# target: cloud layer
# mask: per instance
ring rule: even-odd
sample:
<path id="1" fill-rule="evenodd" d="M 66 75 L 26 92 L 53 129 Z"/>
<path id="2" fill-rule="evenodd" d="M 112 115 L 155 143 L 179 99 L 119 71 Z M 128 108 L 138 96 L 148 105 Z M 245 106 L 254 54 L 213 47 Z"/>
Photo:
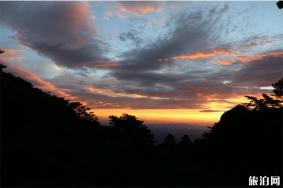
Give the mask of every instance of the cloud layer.
<path id="1" fill-rule="evenodd" d="M 58 75 L 46 80 L 49 84 L 45 83 L 39 78 L 12 64 L 10 70 L 32 81 L 38 86 L 55 92 L 60 89 L 87 102 L 93 108 L 122 108 L 145 109 L 197 109 L 202 112 L 217 112 L 222 111 L 242 102 L 245 95 L 257 95 L 263 92 L 261 88 L 269 85 L 282 77 L 283 67 L 283 46 L 279 43 L 283 38 L 283 32 L 271 34 L 262 29 L 262 33 L 243 33 L 239 32 L 245 28 L 249 21 L 242 19 L 233 26 L 231 22 L 235 19 L 231 15 L 235 5 L 231 6 L 229 2 L 211 4 L 211 6 L 203 6 L 202 2 L 179 2 L 176 11 L 168 12 L 164 3 L 154 2 L 121 2 L 109 3 L 116 9 L 111 9 L 113 14 L 107 19 L 98 16 L 104 15 L 97 2 L 93 9 L 88 2 L 36 2 L 31 4 L 27 2 L 0 2 L 2 13 L 0 22 L 15 31 L 14 40 L 53 61 L 62 69 Z M 18 49 L 7 48 L 7 54 L 2 57 L 5 61 L 18 63 L 27 60 L 20 55 Z M 164 23 L 162 28 L 150 25 L 161 17 Z M 133 43 L 134 48 L 122 48 L 125 42 Z M 121 51 L 117 56 L 115 52 L 117 49 Z M 140 29 L 139 22 L 144 28 Z M 187 9 L 180 9 L 185 5 Z"/>
<path id="2" fill-rule="evenodd" d="M 51 59 L 59 65 L 74 68 L 78 68 L 84 66 L 93 66 L 105 60 L 103 53 L 104 44 L 96 38 L 95 20 L 91 14 L 88 2 L 7 2 L 1 2 L 1 22 L 15 30 L 16 34 L 15 38 L 23 45 L 33 49 L 39 53 Z"/>

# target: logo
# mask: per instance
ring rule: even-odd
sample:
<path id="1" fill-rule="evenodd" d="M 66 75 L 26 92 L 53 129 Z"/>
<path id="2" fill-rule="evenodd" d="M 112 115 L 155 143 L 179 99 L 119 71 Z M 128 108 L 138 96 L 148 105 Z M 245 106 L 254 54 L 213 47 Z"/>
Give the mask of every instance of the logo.
<path id="1" fill-rule="evenodd" d="M 271 177 L 265 176 L 250 176 L 249 179 L 249 186 L 280 186 L 280 176 L 269 176 Z"/>

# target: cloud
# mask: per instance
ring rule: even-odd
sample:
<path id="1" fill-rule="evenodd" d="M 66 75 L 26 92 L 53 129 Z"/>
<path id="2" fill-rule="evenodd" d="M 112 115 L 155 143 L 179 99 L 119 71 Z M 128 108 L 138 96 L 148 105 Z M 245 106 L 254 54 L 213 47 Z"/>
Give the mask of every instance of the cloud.
<path id="1" fill-rule="evenodd" d="M 269 56 L 264 56 L 260 60 L 260 58 L 247 64 L 240 70 L 235 72 L 232 77 L 233 82 L 231 84 L 235 86 L 235 87 L 244 86 L 250 87 L 253 86 L 259 87 L 264 86 L 269 86 L 283 77 L 282 73 L 283 71 L 283 54 L 279 56 L 273 56 L 275 55 L 271 52 Z"/>
<path id="2" fill-rule="evenodd" d="M 157 100 L 169 99 L 168 98 L 156 97 L 140 95 L 141 94 L 128 93 L 118 92 L 114 92 L 110 89 L 105 89 L 93 87 L 86 87 L 87 92 L 91 93 L 100 94 L 105 96 L 116 97 L 124 97 L 137 99 L 140 98 L 152 99 Z"/>
<path id="3" fill-rule="evenodd" d="M 131 79 L 124 82 L 110 83 L 106 82 L 102 84 L 100 80 L 86 79 L 85 76 L 79 77 L 71 75 L 60 80 L 56 79 L 50 80 L 55 84 L 57 88 L 62 88 L 73 96 L 84 99 L 91 108 L 120 108 L 143 109 L 189 109 L 203 109 L 202 112 L 215 111 L 223 111 L 235 105 L 245 101 L 243 96 L 247 94 L 254 95 L 261 93 L 260 86 L 264 86 L 272 83 L 279 78 L 282 72 L 282 58 L 276 57 L 267 57 L 263 60 L 258 60 L 241 66 L 239 70 L 235 70 L 225 66 L 223 69 L 211 74 L 196 73 L 203 79 L 190 77 L 190 75 L 184 75 L 181 79 L 179 74 L 164 75 L 165 79 L 160 75 L 153 74 L 148 78 L 148 82 L 154 80 L 155 87 L 148 87 L 147 83 L 142 84 L 147 80 L 144 80 L 141 75 L 136 76 L 141 80 L 131 83 Z M 223 80 L 232 80 L 227 83 L 224 84 Z M 32 81 L 37 79 L 28 79 Z M 45 86 L 48 90 L 50 87 Z"/>
<path id="4" fill-rule="evenodd" d="M 259 96 L 263 91 L 261 90 L 262 86 L 268 86 L 281 78 L 283 69 L 283 56 L 275 56 L 276 53 L 267 52 L 264 56 L 262 53 L 261 59 L 255 58 L 248 63 L 244 64 L 238 63 L 227 66 L 218 66 L 217 70 L 208 72 L 204 70 L 203 72 L 192 70 L 192 72 L 176 73 L 164 73 L 134 71 L 125 73 L 122 75 L 125 81 L 121 82 L 119 86 L 125 93 L 133 93 L 146 96 L 159 97 L 165 98 L 161 100 L 144 99 L 133 101 L 130 99 L 120 102 L 113 100 L 111 102 L 122 104 L 132 108 L 192 108 L 190 109 L 196 108 L 206 110 L 222 111 L 232 107 L 237 104 L 246 102 L 244 96 L 247 95 Z M 111 99 L 106 99 L 110 103 Z"/>
<path id="5" fill-rule="evenodd" d="M 7 62 L 14 61 L 19 61 L 23 59 L 24 57 L 24 55 L 21 50 L 14 49 L 12 48 L 0 47 L 1 50 L 5 50 L 3 51 L 5 52 L 0 55 L 0 59 L 3 61 L 9 61 Z"/>
<path id="6" fill-rule="evenodd" d="M 105 47 L 104 43 L 100 41 L 96 38 L 96 34 L 95 21 L 90 11 L 89 4 L 86 2 L 19 2 L 1 2 L 1 19 L 0 21 L 16 31 L 16 35 L 13 37 L 16 39 L 22 44 L 53 60 L 56 64 L 73 68 L 79 68 L 83 66 L 89 66 L 93 65 L 98 61 L 107 59 L 102 54 Z"/>
<path id="7" fill-rule="evenodd" d="M 121 2 L 117 2 L 117 6 L 114 8 L 109 11 L 111 12 L 108 12 L 108 16 L 118 15 L 122 15 L 129 14 L 137 16 L 144 16 L 151 13 L 160 12 L 164 9 L 162 7 L 159 2 L 155 2 L 143 1 L 145 2 L 139 1 L 119 1 Z"/>
<path id="8" fill-rule="evenodd" d="M 138 31 L 133 29 L 130 30 L 130 31 L 122 33 L 119 35 L 119 39 L 122 41 L 132 41 L 135 45 L 135 46 L 139 47 L 143 41 L 142 38 L 141 39 L 138 35 Z"/>
<path id="9" fill-rule="evenodd" d="M 246 39 L 243 41 L 241 41 L 240 46 L 242 48 L 251 48 L 261 46 L 272 44 L 273 43 L 278 41 L 276 40 L 280 40 L 280 37 L 282 40 L 282 35 L 278 35 L 274 37 L 270 37 L 259 35 L 255 35 L 257 36 L 250 37 Z"/>
<path id="10" fill-rule="evenodd" d="M 245 64 L 248 63 L 260 60 L 267 58 L 274 57 L 281 57 L 283 56 L 283 52 L 282 50 L 278 50 L 276 51 L 268 52 L 251 55 L 239 55 L 242 53 L 233 54 L 237 56 L 233 57 L 226 58 L 216 61 L 212 62 L 215 64 L 231 65 L 231 64 L 236 62 L 245 63 Z"/>
<path id="11" fill-rule="evenodd" d="M 177 26 L 175 30 L 167 36 L 163 38 L 158 40 L 152 44 L 146 46 L 142 48 L 135 49 L 131 51 L 124 53 L 122 56 L 124 59 L 122 63 L 132 63 L 128 65 L 125 69 L 117 71 L 130 70 L 141 71 L 150 70 L 154 70 L 159 68 L 163 65 L 158 61 L 161 59 L 168 58 L 175 55 L 177 53 L 191 49 L 198 48 L 196 49 L 202 48 L 208 43 L 209 35 L 212 25 L 207 20 L 203 21 L 199 21 L 202 17 L 202 12 L 198 12 L 179 19 L 182 19 L 181 23 L 177 23 Z M 189 22 L 191 24 L 185 24 Z"/>
<path id="12" fill-rule="evenodd" d="M 116 67 L 122 66 L 122 65 L 117 63 L 117 62 L 109 60 L 101 60 L 103 61 L 98 61 L 94 64 L 93 65 L 89 65 L 89 67 L 93 68 L 104 69 L 112 69 Z"/>
<path id="13" fill-rule="evenodd" d="M 173 61 L 162 61 L 162 60 L 171 58 L 183 53 L 192 53 L 196 51 L 208 51 L 209 49 L 213 49 L 219 35 L 218 21 L 223 13 L 216 11 L 213 16 L 207 17 L 207 11 L 195 11 L 188 14 L 186 13 L 172 16 L 169 23 L 169 28 L 174 28 L 165 35 L 149 45 L 131 50 L 122 54 L 119 63 L 124 66 L 115 68 L 110 74 L 119 80 L 128 80 L 141 83 L 149 83 L 148 87 L 155 86 L 155 83 L 170 82 L 173 84 L 178 81 L 182 81 L 186 76 L 181 73 L 165 74 L 158 72 L 163 68 L 171 65 Z"/>
<path id="14" fill-rule="evenodd" d="M 230 50 L 224 49 L 219 49 L 217 48 L 210 51 L 206 52 L 195 52 L 182 55 L 180 55 L 172 57 L 173 60 L 186 59 L 202 59 L 211 58 L 217 56 L 230 55 L 232 52 Z"/>
<path id="15" fill-rule="evenodd" d="M 0 60 L 0 63 L 5 65 L 8 67 L 4 70 L 11 73 L 16 76 L 18 76 L 32 83 L 34 87 L 42 89 L 44 91 L 49 92 L 60 97 L 64 97 L 65 99 L 72 100 L 78 100 L 80 99 L 76 97 L 71 95 L 62 89 L 57 87 L 53 84 L 50 82 L 46 81 L 42 79 L 37 75 L 26 69 L 20 65 L 15 63 L 10 63 Z"/>
<path id="16" fill-rule="evenodd" d="M 143 96 L 161 97 L 165 100 L 153 100 L 149 98 L 144 98 L 137 100 L 132 104 L 130 99 L 120 101 L 119 103 L 132 108 L 204 108 L 208 108 L 203 104 L 217 102 L 232 106 L 236 102 L 224 101 L 225 97 L 245 95 L 248 89 L 232 87 L 229 83 L 231 82 L 230 74 L 242 67 L 238 65 L 231 65 L 231 67 L 226 69 L 220 66 L 201 63 L 200 65 L 184 67 L 180 66 L 178 70 L 174 71 L 173 60 L 185 58 L 190 59 L 207 59 L 222 56 L 234 55 L 233 49 L 226 48 L 222 48 L 218 40 L 223 29 L 219 27 L 218 22 L 222 15 L 227 11 L 228 7 L 226 6 L 218 11 L 209 11 L 210 17 L 207 16 L 208 12 L 198 11 L 192 12 L 188 14 L 175 15 L 169 24 L 173 29 L 164 36 L 152 43 L 141 48 L 136 48 L 121 55 L 122 60 L 118 63 L 123 65 L 112 70 L 108 76 L 116 78 L 120 82 L 113 88 L 119 88 L 115 91 L 131 94 L 137 94 Z M 109 104 L 117 99 L 106 98 Z M 255 88 L 250 90 L 253 94 L 257 92 L 259 88 Z M 187 57 L 182 57 L 178 54 L 183 54 Z M 166 59 L 168 61 L 159 61 Z M 232 67 L 236 67 L 232 71 Z"/>

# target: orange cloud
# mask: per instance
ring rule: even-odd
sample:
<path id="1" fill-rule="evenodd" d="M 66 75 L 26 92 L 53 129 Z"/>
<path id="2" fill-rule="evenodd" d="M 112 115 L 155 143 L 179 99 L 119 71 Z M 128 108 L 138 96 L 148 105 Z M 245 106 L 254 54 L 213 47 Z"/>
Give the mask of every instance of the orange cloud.
<path id="1" fill-rule="evenodd" d="M 95 20 L 91 13 L 90 6 L 88 2 L 73 2 L 68 5 L 70 6 L 66 6 L 66 14 L 63 14 L 64 17 L 60 19 L 64 19 L 64 28 L 65 26 L 67 32 L 78 32 L 85 31 L 89 32 L 90 35 L 96 33 L 95 24 Z M 89 41 L 89 38 L 83 35 L 75 35 L 77 36 L 73 36 L 72 40 L 69 45 L 68 47 L 75 48 L 79 48 Z"/>
<path id="2" fill-rule="evenodd" d="M 7 67 L 7 71 L 26 80 L 31 82 L 34 86 L 35 87 L 42 89 L 44 91 L 50 92 L 55 95 L 62 97 L 69 100 L 78 100 L 78 98 L 74 96 L 71 95 L 62 89 L 49 82 L 42 79 L 37 75 L 28 70 L 24 68 L 20 65 L 15 63 L 9 63 L 2 61 L 0 61 L 0 63 L 6 65 Z"/>
<path id="3" fill-rule="evenodd" d="M 248 63 L 259 60 L 269 57 L 278 57 L 283 56 L 283 51 L 273 51 L 275 52 L 271 52 L 263 54 L 258 54 L 251 56 L 239 56 L 225 59 L 213 62 L 215 64 L 231 65 L 234 62 Z"/>
<path id="4" fill-rule="evenodd" d="M 121 66 L 120 64 L 110 61 L 106 61 L 108 60 L 104 61 L 96 62 L 92 67 L 104 69 L 112 68 Z"/>
<path id="5" fill-rule="evenodd" d="M 19 50 L 14 49 L 10 48 L 0 47 L 0 49 L 4 50 L 4 52 L 5 53 L 1 54 L 0 59 L 3 61 L 18 61 L 23 59 L 24 57 L 23 53 Z"/>
<path id="6" fill-rule="evenodd" d="M 65 15 L 69 16 L 66 18 L 66 24 L 67 28 L 73 31 L 79 30 L 81 26 L 89 21 L 89 16 L 91 15 L 90 8 L 88 2 L 78 2 L 70 4 L 67 8 L 67 14 Z"/>
<path id="7" fill-rule="evenodd" d="M 108 11 L 108 16 L 118 15 L 125 14 L 132 14 L 138 16 L 144 16 L 144 15 L 156 12 L 159 12 L 163 10 L 163 8 L 158 3 L 154 2 L 150 2 L 132 1 L 120 1 L 122 2 L 118 2 L 118 6 L 114 9 L 109 12 Z"/>
<path id="8" fill-rule="evenodd" d="M 232 54 L 233 53 L 229 50 L 223 49 L 215 49 L 209 52 L 198 52 L 190 53 L 183 55 L 181 55 L 177 56 L 171 58 L 175 60 L 184 59 L 203 59 L 215 57 L 215 56 L 228 55 Z"/>
<path id="9" fill-rule="evenodd" d="M 205 95 L 199 94 L 200 97 L 201 95 L 206 102 L 202 104 L 201 105 L 201 109 L 207 109 L 202 111 L 205 112 L 210 112 L 208 111 L 217 112 L 223 112 L 228 110 L 239 104 L 247 103 L 249 100 L 244 96 L 246 95 L 250 95 L 254 96 L 258 98 L 261 98 L 261 94 L 257 93 L 249 93 L 243 94 L 233 93 L 235 94 L 230 94 L 230 96 L 224 96 L 219 94 Z"/>

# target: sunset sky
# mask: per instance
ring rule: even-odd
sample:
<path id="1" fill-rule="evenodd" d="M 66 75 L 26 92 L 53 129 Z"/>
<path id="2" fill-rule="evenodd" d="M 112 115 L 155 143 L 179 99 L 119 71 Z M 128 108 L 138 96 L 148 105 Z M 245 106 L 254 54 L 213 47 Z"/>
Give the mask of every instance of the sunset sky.
<path id="1" fill-rule="evenodd" d="M 187 123 L 197 125 L 206 125 L 217 121 L 223 112 L 239 103 L 246 102 L 244 95 L 250 95 L 259 96 L 262 92 L 269 93 L 271 84 L 283 77 L 283 11 L 276 7 L 276 2 L 121 2 L 0 2 L 0 48 L 6 51 L 0 58 L 0 62 L 8 66 L 7 71 L 12 73 L 32 82 L 36 87 L 71 100 L 80 101 L 88 105 L 103 122 L 109 115 L 127 113 L 135 115 L 147 122 Z"/>

